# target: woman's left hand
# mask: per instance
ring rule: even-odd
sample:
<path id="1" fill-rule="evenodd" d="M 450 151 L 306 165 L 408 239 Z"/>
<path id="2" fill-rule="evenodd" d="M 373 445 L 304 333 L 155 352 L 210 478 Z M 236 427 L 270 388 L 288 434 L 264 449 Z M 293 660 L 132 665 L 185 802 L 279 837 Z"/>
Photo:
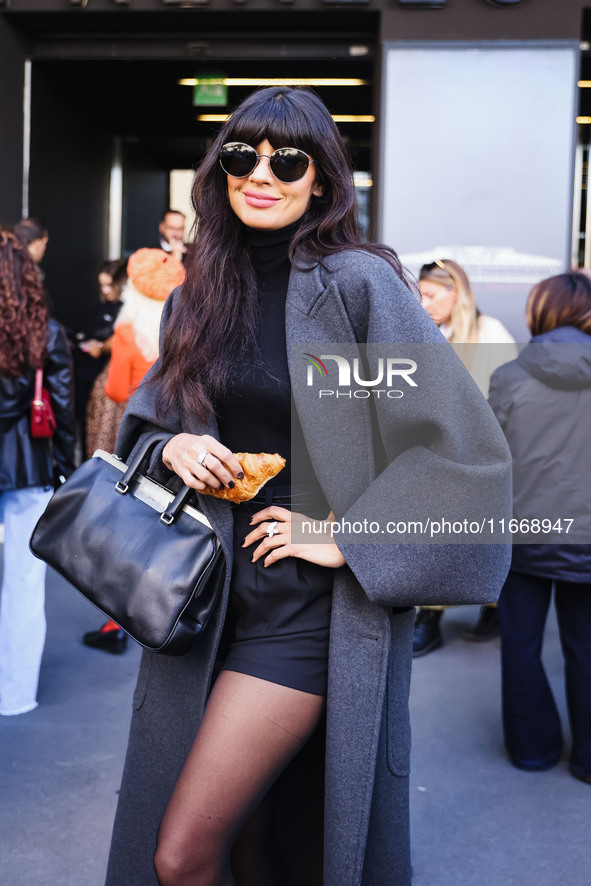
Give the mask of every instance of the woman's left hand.
<path id="1" fill-rule="evenodd" d="M 247 547 L 258 541 L 262 542 L 254 549 L 252 560 L 254 562 L 264 557 L 263 565 L 266 567 L 279 560 L 288 557 L 295 557 L 330 568 L 338 568 L 345 565 L 345 560 L 329 531 L 331 516 L 325 521 L 312 520 L 303 515 L 278 506 L 270 506 L 256 513 L 250 522 L 254 527 L 244 540 L 243 547 Z M 325 530 L 321 533 L 314 533 L 314 541 L 309 543 L 291 543 L 292 527 L 301 526 L 302 520 L 317 524 L 324 524 Z"/>

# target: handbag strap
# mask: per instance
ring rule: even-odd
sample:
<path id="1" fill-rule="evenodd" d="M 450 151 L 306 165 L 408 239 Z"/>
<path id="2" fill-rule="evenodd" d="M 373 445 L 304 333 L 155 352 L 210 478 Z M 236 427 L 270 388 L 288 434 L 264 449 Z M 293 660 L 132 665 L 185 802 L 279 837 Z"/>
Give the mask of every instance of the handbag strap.
<path id="1" fill-rule="evenodd" d="M 161 522 L 167 525 L 172 524 L 184 506 L 190 494 L 195 491 L 185 485 L 177 494 L 160 517 Z"/>
<path id="2" fill-rule="evenodd" d="M 121 494 L 125 494 L 134 478 L 140 471 L 142 464 L 156 444 L 169 439 L 173 436 L 168 432 L 154 432 L 145 438 L 121 479 L 116 484 L 116 490 Z M 166 525 L 173 523 L 185 504 L 189 496 L 194 491 L 189 487 L 184 485 L 160 516 L 161 521 Z"/>
<path id="3" fill-rule="evenodd" d="M 43 369 L 40 367 L 36 369 L 35 376 L 34 402 L 38 403 L 42 403 L 43 375 Z"/>
<path id="4" fill-rule="evenodd" d="M 135 476 L 140 471 L 142 464 L 155 445 L 162 441 L 170 439 L 172 435 L 168 432 L 155 432 L 148 435 L 144 440 L 130 463 L 128 464 L 127 469 L 120 480 L 116 483 L 116 488 L 119 493 L 124 494 L 128 491 L 129 485 Z"/>

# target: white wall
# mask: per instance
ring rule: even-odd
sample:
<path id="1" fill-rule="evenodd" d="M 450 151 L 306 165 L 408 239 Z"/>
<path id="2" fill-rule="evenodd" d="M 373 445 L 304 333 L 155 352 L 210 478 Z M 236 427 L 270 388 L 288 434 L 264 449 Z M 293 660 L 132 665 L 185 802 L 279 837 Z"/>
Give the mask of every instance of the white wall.
<path id="1" fill-rule="evenodd" d="M 433 44 L 385 44 L 380 189 L 380 239 L 393 246 L 414 273 L 422 263 L 437 258 L 454 258 L 466 266 L 482 309 L 501 318 L 520 340 L 527 337 L 522 317 L 525 298 L 533 282 L 568 268 L 570 261 L 578 44 L 564 43 Z"/>

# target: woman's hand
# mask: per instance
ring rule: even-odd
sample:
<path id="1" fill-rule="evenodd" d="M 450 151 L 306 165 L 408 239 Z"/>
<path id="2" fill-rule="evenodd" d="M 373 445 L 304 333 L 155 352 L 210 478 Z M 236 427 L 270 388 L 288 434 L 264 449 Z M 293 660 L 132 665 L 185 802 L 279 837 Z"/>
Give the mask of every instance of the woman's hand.
<path id="1" fill-rule="evenodd" d="M 83 341 L 80 345 L 80 349 L 95 359 L 101 356 L 103 352 L 103 343 L 95 339 L 90 339 Z"/>
<path id="2" fill-rule="evenodd" d="M 256 513 L 250 522 L 255 527 L 246 537 L 242 547 L 246 547 L 258 541 L 262 542 L 254 550 L 252 559 L 253 563 L 264 557 L 263 565 L 266 567 L 279 560 L 288 557 L 296 557 L 325 567 L 338 568 L 345 565 L 345 560 L 329 531 L 332 514 L 324 521 L 312 520 L 304 515 L 276 506 L 270 506 Z M 292 528 L 301 534 L 303 520 L 325 527 L 322 533 L 314 533 L 314 541 L 307 543 L 291 543 Z"/>
<path id="3" fill-rule="evenodd" d="M 232 452 L 212 436 L 208 435 L 201 436 L 182 433 L 171 438 L 162 450 L 162 459 L 166 467 L 175 472 L 186 485 L 199 491 L 209 487 L 218 489 L 223 486 L 233 488 L 234 478 L 243 479 L 244 475 L 240 464 Z"/>

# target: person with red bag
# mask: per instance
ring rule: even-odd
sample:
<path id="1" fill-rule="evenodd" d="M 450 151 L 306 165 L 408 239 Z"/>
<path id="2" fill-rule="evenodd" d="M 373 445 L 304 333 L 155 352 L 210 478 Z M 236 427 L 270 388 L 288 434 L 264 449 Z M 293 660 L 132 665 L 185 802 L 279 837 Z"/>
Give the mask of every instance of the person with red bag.
<path id="1" fill-rule="evenodd" d="M 45 564 L 33 556 L 28 547 L 29 536 L 51 497 L 56 476 L 66 478 L 74 469 L 74 444 L 75 438 L 71 355 L 64 330 L 57 321 L 49 317 L 42 285 L 27 249 L 14 235 L 0 230 L 0 516 L 5 530 L 3 576 L 0 600 L 0 715 L 15 715 L 29 712 L 37 707 L 37 685 L 46 632 L 44 604 Z M 32 401 L 36 398 L 35 383 L 38 368 L 43 370 L 42 386 L 47 389 L 55 420 L 54 437 L 34 436 L 31 424 Z"/>

